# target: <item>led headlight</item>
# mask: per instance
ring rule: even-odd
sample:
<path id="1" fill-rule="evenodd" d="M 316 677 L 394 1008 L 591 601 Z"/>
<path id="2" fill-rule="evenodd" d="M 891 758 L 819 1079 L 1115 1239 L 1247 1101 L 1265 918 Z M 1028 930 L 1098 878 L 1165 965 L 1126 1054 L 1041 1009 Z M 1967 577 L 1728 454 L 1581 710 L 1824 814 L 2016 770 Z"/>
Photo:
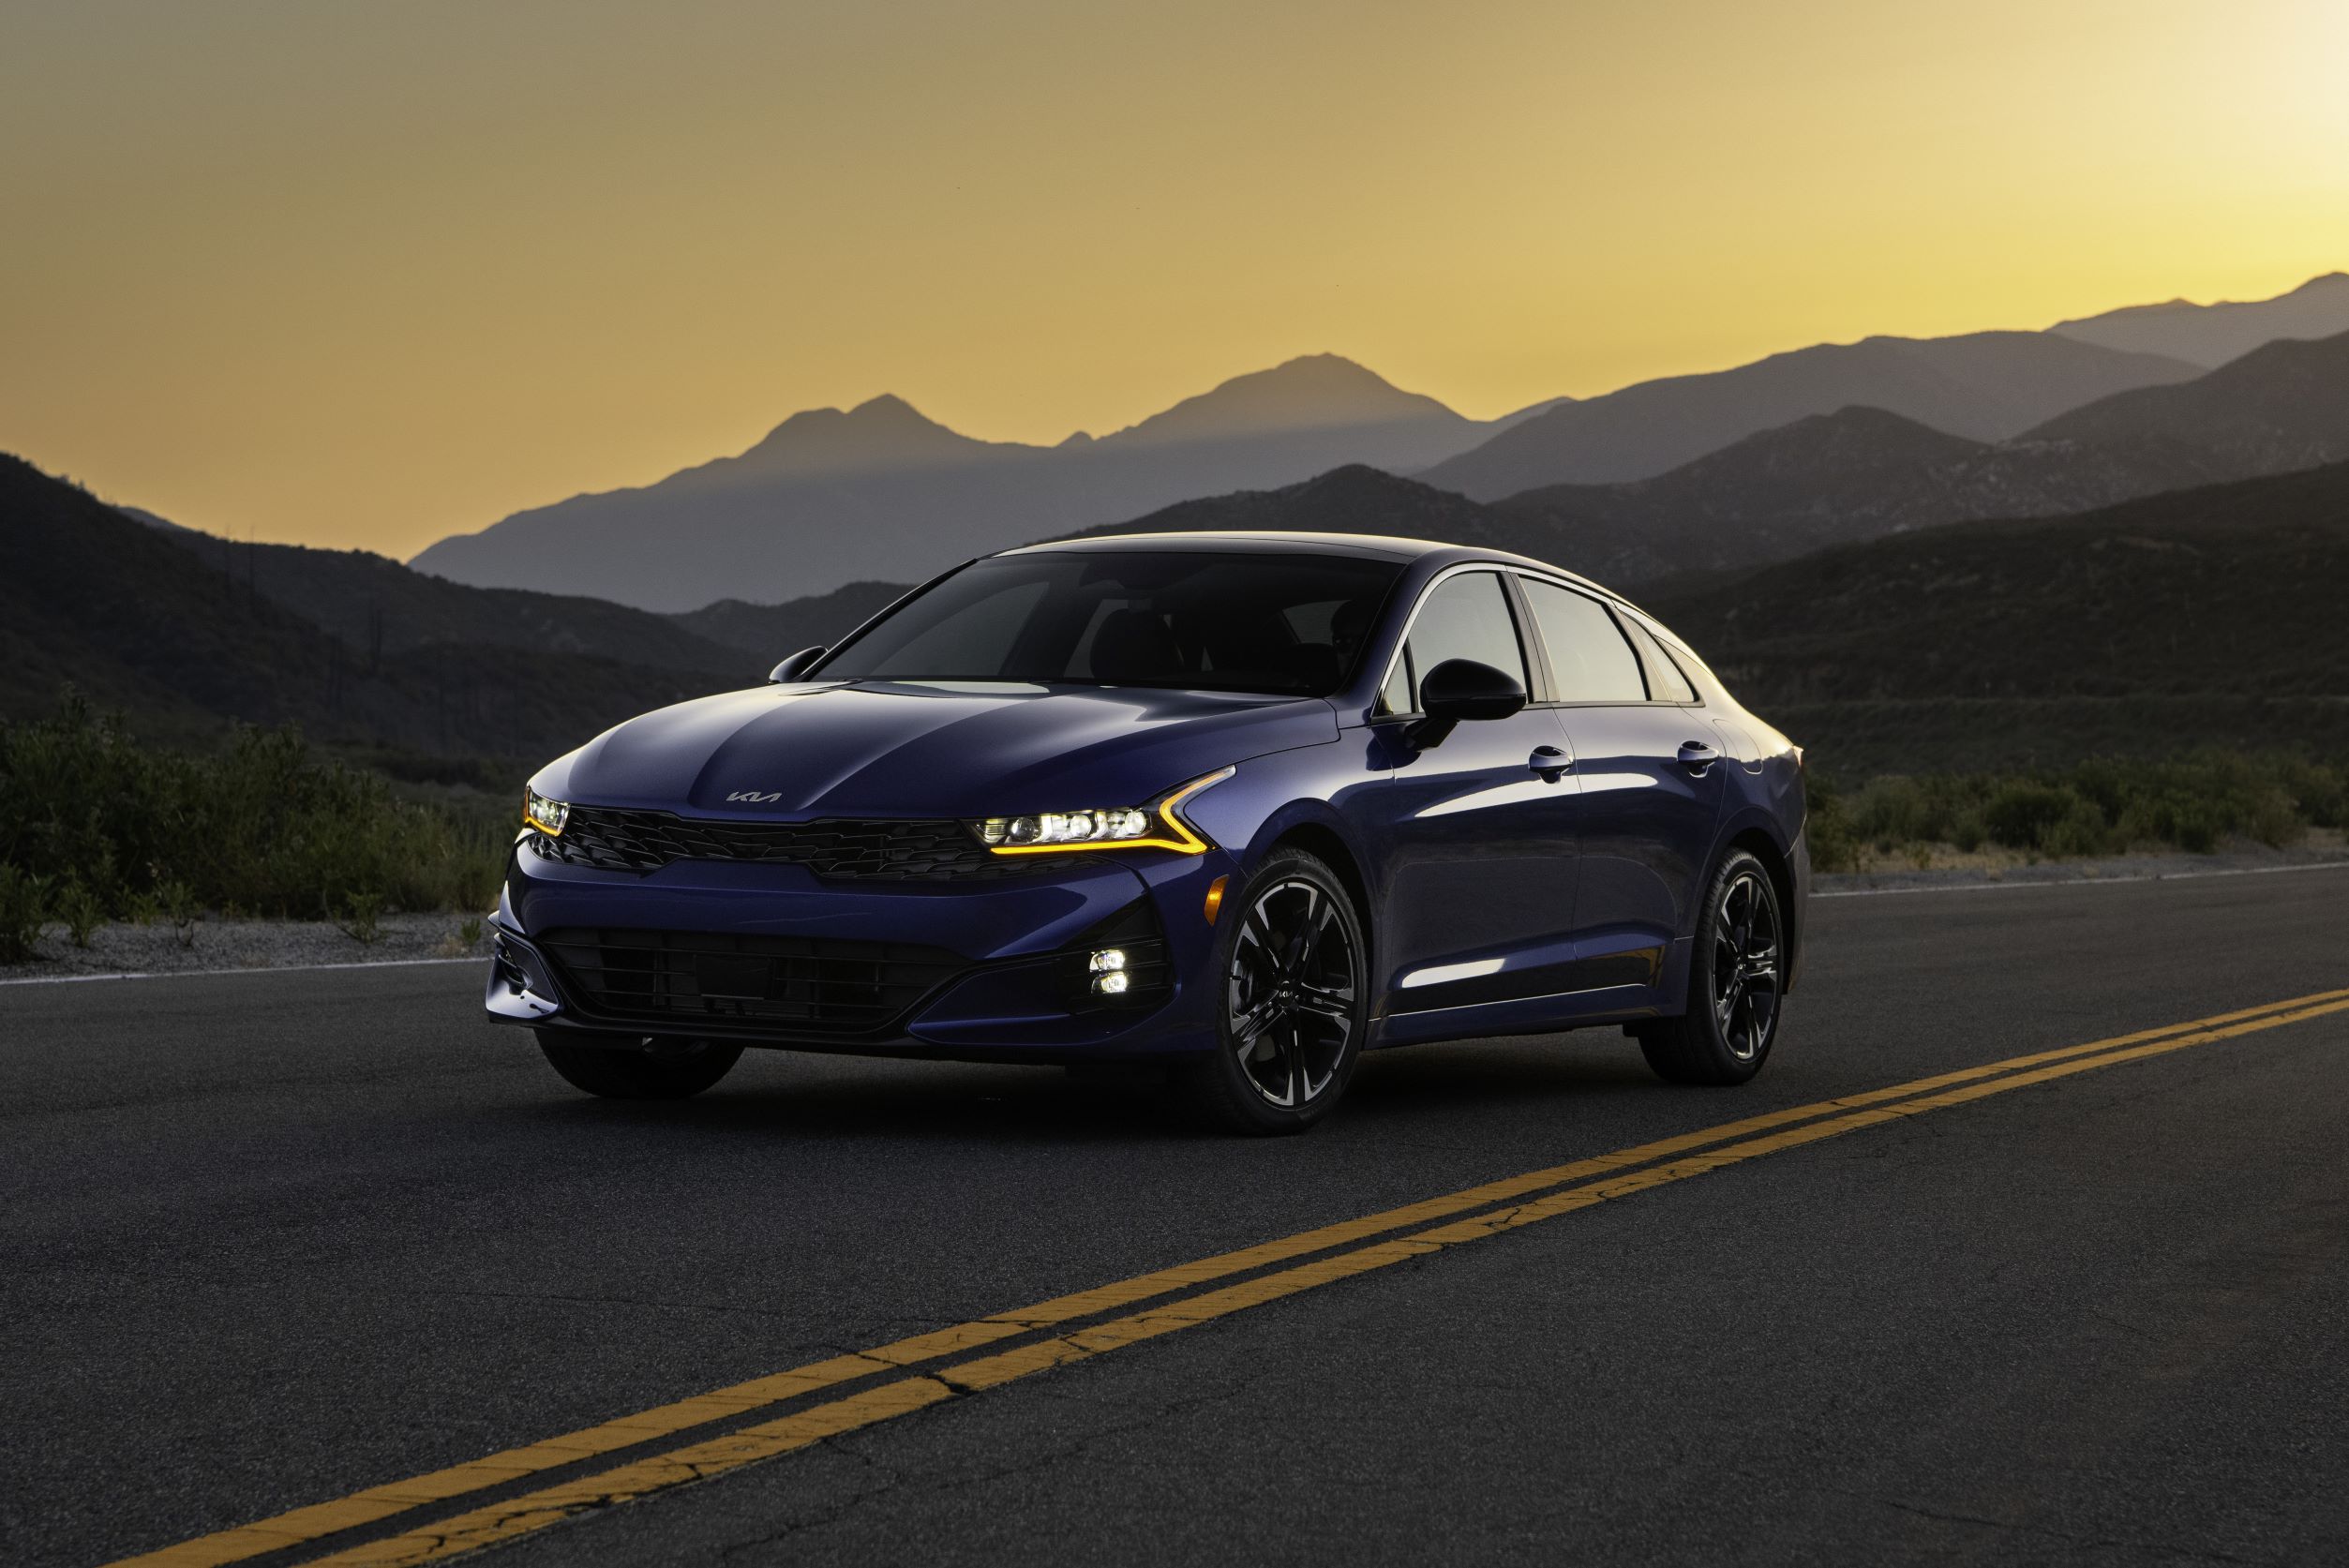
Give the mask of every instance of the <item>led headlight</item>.
<path id="1" fill-rule="evenodd" d="M 1178 786 L 1144 807 L 1098 808 L 983 819 L 969 824 L 981 841 L 995 854 L 1051 853 L 1100 848 L 1162 848 L 1196 854 L 1210 844 L 1179 813 L 1179 804 L 1189 798 L 1234 774 L 1235 769 L 1228 767 Z"/>
<path id="2" fill-rule="evenodd" d="M 569 810 L 567 803 L 552 799 L 526 787 L 523 818 L 526 827 L 550 836 L 560 836 L 566 823 Z"/>

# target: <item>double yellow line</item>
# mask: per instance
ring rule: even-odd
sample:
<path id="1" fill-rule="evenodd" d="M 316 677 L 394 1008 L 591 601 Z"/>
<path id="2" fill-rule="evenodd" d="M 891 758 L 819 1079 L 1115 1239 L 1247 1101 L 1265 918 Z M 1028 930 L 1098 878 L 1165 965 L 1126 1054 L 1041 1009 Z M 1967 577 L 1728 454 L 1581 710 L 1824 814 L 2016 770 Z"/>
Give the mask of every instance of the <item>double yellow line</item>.
<path id="1" fill-rule="evenodd" d="M 1793 1107 L 1511 1177 L 748 1381 L 603 1424 L 130 1558 L 108 1568 L 206 1568 L 303 1546 L 403 1514 L 673 1438 L 842 1385 L 946 1360 L 948 1366 L 879 1382 L 852 1394 L 486 1504 L 310 1561 L 344 1568 L 382 1568 L 439 1561 L 545 1528 L 578 1515 L 710 1478 L 909 1412 L 1391 1265 L 1805 1143 L 2096 1069 L 2349 1009 L 2348 988 L 1987 1064 L 1844 1098 Z M 1003 1340 L 1042 1335 L 1012 1349 L 953 1360 Z"/>

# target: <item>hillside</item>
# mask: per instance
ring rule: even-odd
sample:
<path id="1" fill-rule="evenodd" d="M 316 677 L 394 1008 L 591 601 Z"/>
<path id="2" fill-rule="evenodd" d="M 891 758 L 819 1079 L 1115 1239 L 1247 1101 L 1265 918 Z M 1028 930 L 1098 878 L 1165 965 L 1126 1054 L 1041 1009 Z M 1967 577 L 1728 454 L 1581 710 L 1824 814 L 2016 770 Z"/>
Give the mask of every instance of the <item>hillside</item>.
<path id="1" fill-rule="evenodd" d="M 423 574 L 372 552 L 238 543 L 182 528 L 163 535 L 220 573 L 370 656 L 454 643 L 592 656 L 651 667 L 753 678 L 739 651 L 696 632 L 679 620 L 590 598 L 513 590 L 475 589 Z"/>
<path id="2" fill-rule="evenodd" d="M 156 738 L 217 738 L 221 719 L 298 724 L 327 743 L 459 756 L 537 759 L 577 744 L 627 715 L 725 684 L 718 679 L 579 654 L 460 641 L 411 648 L 373 658 L 206 562 L 181 542 L 11 456 L 0 455 L 0 716 L 22 718 L 47 712 L 68 681 L 106 707 L 125 709 Z"/>
<path id="3" fill-rule="evenodd" d="M 1789 559 L 1816 549 L 1972 517 L 2057 515 L 2210 479 L 2212 469 L 2192 451 L 2156 441 L 2116 446 L 2027 441 L 1993 445 L 1947 435 L 1884 411 L 1852 407 L 1760 433 L 1653 479 L 1609 485 L 1550 485 L 1490 503 L 1523 530 L 1515 535 L 1578 563 L 1576 569 L 1614 585 L 1644 583 L 1686 569 L 1727 570 Z"/>
<path id="4" fill-rule="evenodd" d="M 1743 700 L 1844 771 L 1977 767 L 2073 758 L 2094 751 L 2164 752 L 2212 741 L 2257 748 L 2349 750 L 2349 620 L 2338 608 L 2349 587 L 2349 463 L 2156 496 L 2070 517 L 1954 524 L 1838 548 L 1722 579 L 1658 583 L 1642 600 L 1703 654 Z"/>
<path id="5" fill-rule="evenodd" d="M 2270 342 L 2195 380 L 2172 386 L 2144 388 L 2108 397 L 2051 419 L 2027 433 L 2027 440 L 2115 448 L 2132 443 L 2163 443 L 2193 451 L 2212 477 L 2247 477 L 2349 459 L 2349 331 L 2324 338 Z"/>
<path id="6" fill-rule="evenodd" d="M 1335 470 L 1303 482 L 1268 491 L 1244 491 L 1189 500 L 1124 522 L 1083 530 L 1085 535 L 1189 530 L 1345 532 L 1382 534 L 1519 550 L 1513 524 L 1488 507 L 1457 495 L 1358 464 Z"/>
<path id="7" fill-rule="evenodd" d="M 2124 352 L 2042 333 L 1999 332 L 1936 339 L 1873 337 L 1855 344 L 1813 346 L 1720 372 L 1655 380 L 1551 411 L 1504 431 L 1474 449 L 1416 474 L 1429 484 L 1487 500 L 1549 485 L 1617 483 L 1653 477 L 1762 430 L 1849 406 L 1878 407 L 1943 432 L 1982 441 L 2004 441 L 2064 411 L 2121 390 L 2190 379 L 2200 367 L 2177 360 Z"/>
<path id="8" fill-rule="evenodd" d="M 826 593 L 770 605 L 726 600 L 669 618 L 690 632 L 751 658 L 763 673 L 786 654 L 809 646 L 831 644 L 905 593 L 910 584 L 860 580 Z"/>

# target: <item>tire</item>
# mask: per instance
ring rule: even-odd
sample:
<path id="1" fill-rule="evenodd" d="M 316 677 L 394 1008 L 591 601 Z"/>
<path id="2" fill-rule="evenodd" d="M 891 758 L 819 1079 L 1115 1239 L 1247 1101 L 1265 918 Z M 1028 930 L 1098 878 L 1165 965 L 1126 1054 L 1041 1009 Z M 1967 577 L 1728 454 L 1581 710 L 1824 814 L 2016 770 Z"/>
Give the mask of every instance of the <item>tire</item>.
<path id="1" fill-rule="evenodd" d="M 683 1099 L 698 1094 L 723 1080 L 741 1054 L 742 1047 L 711 1040 L 668 1040 L 622 1043 L 622 1038 L 612 1038 L 611 1043 L 579 1043 L 578 1037 L 543 1028 L 536 1031 L 539 1046 L 555 1071 L 574 1087 L 601 1098 L 633 1100 Z"/>
<path id="2" fill-rule="evenodd" d="M 1668 1083 L 1730 1086 L 1747 1082 L 1760 1070 L 1774 1041 L 1782 1013 L 1786 922 L 1776 889 L 1761 861 L 1744 850 L 1731 850 L 1708 880 L 1691 958 L 1685 1010 L 1681 1016 L 1650 1021 L 1637 1030 L 1643 1053 L 1652 1069 Z"/>
<path id="3" fill-rule="evenodd" d="M 1236 898 L 1226 899 L 1211 977 L 1218 991 L 1217 1047 L 1188 1071 L 1193 1101 L 1208 1124 L 1222 1131 L 1259 1136 L 1299 1133 L 1327 1115 L 1351 1080 L 1367 1029 L 1369 954 L 1359 916 L 1342 882 L 1324 862 L 1299 849 L 1274 851 Z"/>

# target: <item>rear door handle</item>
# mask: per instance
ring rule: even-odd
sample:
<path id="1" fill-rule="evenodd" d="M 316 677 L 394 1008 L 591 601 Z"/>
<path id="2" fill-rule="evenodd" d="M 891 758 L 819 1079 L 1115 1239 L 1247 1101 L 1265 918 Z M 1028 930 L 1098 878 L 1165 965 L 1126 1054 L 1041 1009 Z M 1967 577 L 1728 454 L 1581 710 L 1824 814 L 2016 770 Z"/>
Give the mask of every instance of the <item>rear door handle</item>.
<path id="1" fill-rule="evenodd" d="M 1691 741 L 1681 744 L 1677 753 L 1677 761 L 1700 776 L 1721 755 L 1714 748 L 1701 741 Z"/>
<path id="2" fill-rule="evenodd" d="M 1556 782 L 1571 769 L 1572 760 L 1561 748 L 1545 744 L 1534 749 L 1529 757 L 1527 765 L 1529 769 L 1540 775 L 1545 782 Z"/>

